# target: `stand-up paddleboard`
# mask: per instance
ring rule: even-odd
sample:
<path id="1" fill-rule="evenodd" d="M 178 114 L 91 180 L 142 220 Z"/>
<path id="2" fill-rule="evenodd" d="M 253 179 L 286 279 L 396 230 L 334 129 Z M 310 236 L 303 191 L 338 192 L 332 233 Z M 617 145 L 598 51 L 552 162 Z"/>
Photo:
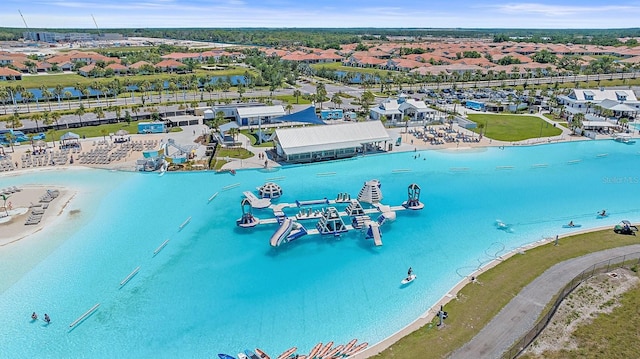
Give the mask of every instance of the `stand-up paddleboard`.
<path id="1" fill-rule="evenodd" d="M 564 228 L 577 228 L 581 227 L 581 224 L 577 224 L 569 225 L 568 224 L 566 225 L 561 226 Z"/>
<path id="2" fill-rule="evenodd" d="M 266 359 L 271 359 L 270 356 L 265 353 L 265 352 L 258 348 L 256 348 L 255 351 L 259 358 Z"/>
<path id="3" fill-rule="evenodd" d="M 218 356 L 221 359 L 235 359 L 234 357 L 227 354 L 219 353 Z"/>
<path id="4" fill-rule="evenodd" d="M 418 277 L 414 274 L 411 274 L 411 275 L 405 278 L 401 281 L 401 284 L 406 284 L 410 283 L 416 279 Z"/>

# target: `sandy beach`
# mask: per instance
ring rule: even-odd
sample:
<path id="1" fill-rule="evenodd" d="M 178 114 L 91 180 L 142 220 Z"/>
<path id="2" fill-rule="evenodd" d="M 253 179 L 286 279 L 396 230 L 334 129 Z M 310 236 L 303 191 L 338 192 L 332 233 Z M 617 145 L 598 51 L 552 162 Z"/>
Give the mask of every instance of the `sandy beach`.
<path id="1" fill-rule="evenodd" d="M 68 188 L 48 186 L 25 186 L 18 187 L 19 191 L 9 194 L 7 200 L 7 213 L 2 209 L 2 213 L 0 219 L 0 230 L 3 234 L 0 240 L 0 247 L 8 247 L 12 244 L 49 227 L 55 219 L 59 217 L 63 214 L 65 209 L 75 196 L 76 192 Z M 56 191 L 60 192 L 58 196 L 49 202 L 41 202 L 41 198 L 47 194 L 47 191 Z M 34 213 L 41 213 L 41 220 L 36 224 L 25 224 L 29 218 Z"/>

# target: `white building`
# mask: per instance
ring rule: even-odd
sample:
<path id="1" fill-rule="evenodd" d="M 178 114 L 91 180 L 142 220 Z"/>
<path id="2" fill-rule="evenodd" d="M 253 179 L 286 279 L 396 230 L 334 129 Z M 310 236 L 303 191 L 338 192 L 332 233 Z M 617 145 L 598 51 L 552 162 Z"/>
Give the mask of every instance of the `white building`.
<path id="1" fill-rule="evenodd" d="M 373 150 L 384 150 L 388 142 L 392 140 L 381 121 L 367 121 L 361 122 L 339 124 L 277 129 L 274 141 L 278 157 L 288 162 L 297 163 L 311 162 L 352 157 Z"/>
<path id="2" fill-rule="evenodd" d="M 275 105 L 271 106 L 240 107 L 236 108 L 236 121 L 239 126 L 247 126 L 269 123 L 271 119 L 281 117 L 285 115 L 285 111 L 282 105 Z"/>
<path id="3" fill-rule="evenodd" d="M 379 106 L 370 109 L 370 117 L 375 120 L 383 120 L 391 122 L 396 122 L 402 120 L 402 113 L 399 108 L 400 105 L 397 99 L 387 99 L 387 100 L 379 104 Z"/>

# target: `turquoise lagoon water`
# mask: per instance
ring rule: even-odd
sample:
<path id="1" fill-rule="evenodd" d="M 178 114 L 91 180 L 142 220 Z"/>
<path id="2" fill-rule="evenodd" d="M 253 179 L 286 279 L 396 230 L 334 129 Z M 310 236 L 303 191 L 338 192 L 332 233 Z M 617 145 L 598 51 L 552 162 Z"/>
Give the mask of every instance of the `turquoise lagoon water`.
<path id="1" fill-rule="evenodd" d="M 0 250 L 0 311 L 1 357 L 88 358 L 136 357 L 141 358 L 212 358 L 218 352 L 233 353 L 258 346 L 274 356 L 295 344 L 303 353 L 319 342 L 346 342 L 353 338 L 373 344 L 396 332 L 424 313 L 461 279 L 499 255 L 544 238 L 571 232 L 561 226 L 571 220 L 588 229 L 616 224 L 620 219 L 640 220 L 640 146 L 621 144 L 611 140 L 557 144 L 533 147 L 495 148 L 464 151 L 434 151 L 386 154 L 336 162 L 283 168 L 272 172 L 256 170 L 238 171 L 237 175 L 205 173 L 169 173 L 165 175 L 86 170 L 50 171 L 0 178 L 0 187 L 28 184 L 67 186 L 80 190 L 66 211 L 81 210 L 47 233 L 37 234 Z M 384 246 L 378 248 L 356 231 L 337 237 L 307 236 L 274 250 L 267 243 L 276 226 L 266 225 L 247 230 L 236 227 L 242 193 L 275 178 L 285 191 L 281 203 L 337 196 L 338 192 L 350 192 L 354 198 L 364 182 L 374 178 L 381 180 L 385 204 L 397 205 L 406 200 L 408 184 L 420 184 L 425 210 L 398 212 L 396 221 L 382 225 Z M 403 289 L 399 284 L 411 265 L 419 279 Z M 68 325 L 98 302 L 99 309 L 71 330 Z M 33 310 L 50 315 L 53 323 L 31 322 L 29 316 Z M 139 273 L 121 288 L 120 282 L 139 265 Z M 497 230 L 496 218 L 510 225 L 512 231 Z M 595 213 L 604 208 L 612 215 L 598 220 Z M 255 216 L 269 218 L 269 210 L 254 210 Z M 168 238 L 166 247 L 154 257 L 153 251 Z M 179 227 L 189 216 L 192 220 L 180 231 Z M 223 187 L 237 183 L 241 185 L 225 191 Z M 219 195 L 208 204 L 208 198 L 217 191 Z"/>

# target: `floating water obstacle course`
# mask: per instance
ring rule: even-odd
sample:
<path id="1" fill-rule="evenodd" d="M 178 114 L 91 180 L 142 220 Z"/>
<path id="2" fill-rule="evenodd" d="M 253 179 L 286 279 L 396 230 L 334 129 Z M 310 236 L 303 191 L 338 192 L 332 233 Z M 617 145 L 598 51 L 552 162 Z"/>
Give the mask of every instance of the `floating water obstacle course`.
<path id="1" fill-rule="evenodd" d="M 365 182 L 358 194 L 357 199 L 353 199 L 348 192 L 339 192 L 334 201 L 326 198 L 311 200 L 297 200 L 292 203 L 284 203 L 272 204 L 270 199 L 278 199 L 282 194 L 282 188 L 274 183 L 268 182 L 258 188 L 259 197 L 249 191 L 242 192 L 245 197 L 241 200 L 242 216 L 235 222 L 239 227 L 248 228 L 263 224 L 277 224 L 278 228 L 271 237 L 269 242 L 272 247 L 277 247 L 307 235 L 329 235 L 337 237 L 344 233 L 355 229 L 361 231 L 366 239 L 372 239 L 376 246 L 382 246 L 382 233 L 380 228 L 385 222 L 396 220 L 396 211 L 409 210 L 420 210 L 424 208 L 424 204 L 420 200 L 420 187 L 414 183 L 409 186 L 407 192 L 407 200 L 399 206 L 393 206 L 385 205 L 380 202 L 383 198 L 380 182 L 376 179 Z M 268 209 L 272 210 L 271 218 L 260 219 L 253 215 L 253 209 Z M 316 220 L 315 226 L 308 230 L 301 222 Z M 256 206 L 256 201 L 270 201 L 268 206 L 261 202 Z M 337 206 L 346 205 L 342 211 Z M 368 204 L 367 208 L 363 207 L 362 203 Z M 286 214 L 295 210 L 298 212 Z M 377 215 L 373 220 L 371 215 Z"/>

